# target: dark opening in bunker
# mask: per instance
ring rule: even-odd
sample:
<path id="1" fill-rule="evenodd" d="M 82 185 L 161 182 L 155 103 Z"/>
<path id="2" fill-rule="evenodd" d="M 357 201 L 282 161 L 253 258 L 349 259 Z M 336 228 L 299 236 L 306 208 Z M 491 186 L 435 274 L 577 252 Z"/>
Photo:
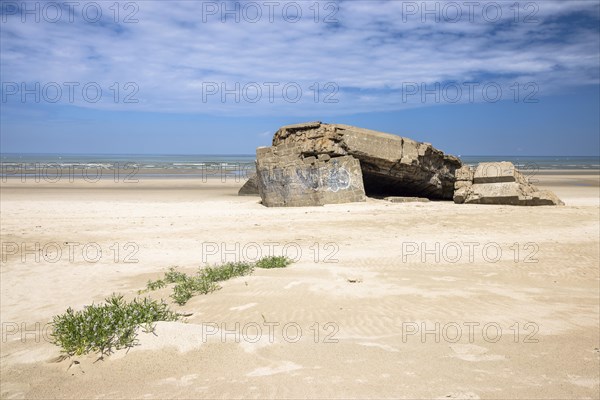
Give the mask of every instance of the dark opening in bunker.
<path id="1" fill-rule="evenodd" d="M 363 177 L 363 183 L 366 196 L 374 198 L 384 198 L 390 196 L 413 197 L 423 197 L 433 200 L 444 199 L 441 188 L 431 183 L 430 180 L 432 176 L 417 168 L 411 168 L 411 166 L 393 166 L 388 170 L 383 171 L 375 165 L 361 160 L 361 170 Z"/>

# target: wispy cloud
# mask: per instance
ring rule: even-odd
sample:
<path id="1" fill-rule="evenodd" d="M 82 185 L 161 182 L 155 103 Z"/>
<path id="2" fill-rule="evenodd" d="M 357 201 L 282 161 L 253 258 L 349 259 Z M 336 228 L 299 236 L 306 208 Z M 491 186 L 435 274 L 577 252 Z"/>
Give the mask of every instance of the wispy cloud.
<path id="1" fill-rule="evenodd" d="M 59 103 L 71 103 L 64 82 L 77 82 L 72 104 L 90 108 L 233 115 L 271 115 L 278 112 L 293 115 L 355 113 L 398 109 L 423 105 L 420 93 L 406 97 L 407 84 L 417 83 L 418 90 L 430 88 L 437 82 L 497 82 L 505 91 L 503 99 L 510 99 L 511 84 L 536 83 L 540 96 L 576 85 L 598 85 L 599 60 L 598 3 L 587 1 L 549 1 L 521 3 L 517 13 L 512 2 L 500 3 L 501 17 L 483 1 L 474 11 L 458 1 L 461 17 L 456 23 L 454 10 L 448 8 L 446 2 L 427 2 L 428 10 L 422 9 L 424 2 L 380 2 L 366 1 L 320 2 L 317 8 L 313 2 L 278 3 L 271 12 L 266 2 L 255 2 L 255 8 L 236 2 L 176 2 L 140 1 L 119 3 L 118 18 L 111 2 L 101 3 L 102 18 L 97 22 L 87 22 L 96 18 L 92 8 L 84 15 L 85 1 L 74 10 L 71 23 L 64 5 L 62 18 L 54 23 L 52 10 L 43 11 L 43 3 L 26 3 L 30 10 L 39 5 L 40 22 L 34 22 L 35 15 L 27 14 L 25 23 L 20 3 L 3 2 L 2 15 L 1 53 L 2 81 L 28 84 L 56 82 L 63 90 Z M 97 86 L 103 90 L 97 103 L 89 100 Z M 7 97 L 8 104 L 21 101 L 18 93 Z M 98 83 L 88 88 L 87 100 L 81 91 L 85 83 Z M 301 6 L 302 17 L 295 15 L 295 4 Z M 48 87 L 44 96 L 53 96 L 54 87 Z M 465 92 L 458 101 L 470 101 Z M 2 93 L 14 88 L 4 85 Z M 123 21 L 128 16 L 138 22 Z"/>

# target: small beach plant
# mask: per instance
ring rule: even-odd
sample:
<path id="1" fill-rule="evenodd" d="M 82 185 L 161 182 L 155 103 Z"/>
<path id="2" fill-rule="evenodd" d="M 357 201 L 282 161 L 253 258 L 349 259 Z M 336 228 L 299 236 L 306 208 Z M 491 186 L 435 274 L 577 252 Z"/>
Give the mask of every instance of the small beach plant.
<path id="1" fill-rule="evenodd" d="M 216 282 L 224 281 L 234 277 L 243 276 L 252 273 L 253 269 L 252 264 L 246 263 L 227 263 L 219 266 L 202 268 L 193 276 L 185 275 L 180 272 L 173 288 L 173 293 L 171 296 L 176 303 L 180 305 L 186 304 L 189 299 L 195 295 L 200 294 L 207 294 L 221 288 Z"/>
<path id="2" fill-rule="evenodd" d="M 260 268 L 283 268 L 291 264 L 292 260 L 286 257 L 278 256 L 271 256 L 262 258 L 255 263 L 239 262 L 230 262 L 220 265 L 200 268 L 195 275 L 189 275 L 179 271 L 172 267 L 165 274 L 163 279 L 148 282 L 146 291 L 158 290 L 168 284 L 174 283 L 173 292 L 171 296 L 178 305 L 185 305 L 189 299 L 198 294 L 207 294 L 220 289 L 218 282 L 224 281 L 232 278 L 251 274 L 255 267 Z"/>
<path id="3" fill-rule="evenodd" d="M 273 268 L 284 268 L 291 264 L 292 260 L 287 257 L 283 256 L 270 256 L 262 258 L 256 262 L 255 266 L 258 268 L 268 269 Z"/>
<path id="4" fill-rule="evenodd" d="M 121 295 L 113 295 L 106 299 L 103 304 L 92 304 L 77 312 L 69 307 L 64 314 L 54 316 L 52 324 L 53 328 L 52 335 L 53 343 L 61 347 L 68 356 L 99 352 L 101 356 L 110 354 L 114 349 L 120 349 L 134 346 L 136 342 L 136 329 L 143 324 L 147 329 L 156 321 L 174 321 L 180 317 L 177 313 L 170 311 L 166 303 L 146 298 L 137 298 L 128 303 Z"/>
<path id="5" fill-rule="evenodd" d="M 113 294 L 101 304 L 86 306 L 78 312 L 69 307 L 65 313 L 53 317 L 53 325 L 52 337 L 53 343 L 61 347 L 64 353 L 70 356 L 98 352 L 102 356 L 110 354 L 114 350 L 131 347 L 136 344 L 137 328 L 143 325 L 147 331 L 152 331 L 152 323 L 159 321 L 176 321 L 183 315 L 171 311 L 166 303 L 148 298 L 137 298 L 130 302 L 125 301 L 122 295 Z M 256 263 L 232 262 L 217 266 L 201 268 L 193 276 L 183 273 L 172 267 L 165 273 L 163 278 L 155 281 L 149 280 L 143 292 L 158 290 L 170 284 L 174 284 L 171 296 L 177 304 L 184 305 L 192 297 L 199 294 L 208 294 L 221 288 L 217 283 L 233 278 L 251 274 L 255 268 L 284 268 L 293 262 L 287 257 L 270 256 L 260 259 Z"/>

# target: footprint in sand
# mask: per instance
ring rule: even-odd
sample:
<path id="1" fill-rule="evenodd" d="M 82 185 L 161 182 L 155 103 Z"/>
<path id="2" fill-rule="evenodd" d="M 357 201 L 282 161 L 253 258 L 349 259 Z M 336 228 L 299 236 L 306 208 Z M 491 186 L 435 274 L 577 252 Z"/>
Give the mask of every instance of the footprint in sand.
<path id="1" fill-rule="evenodd" d="M 287 290 L 290 289 L 295 286 L 301 285 L 303 283 L 300 281 L 294 281 L 289 283 L 283 288 Z"/>
<path id="2" fill-rule="evenodd" d="M 399 352 L 399 350 L 398 349 L 391 346 L 379 343 L 371 342 L 359 342 L 358 344 L 363 346 L 372 347 L 376 347 L 386 351 L 393 352 Z"/>
<path id="3" fill-rule="evenodd" d="M 275 366 L 265 367 L 261 367 L 254 370 L 245 376 L 251 377 L 255 377 L 266 376 L 274 375 L 279 373 L 290 372 L 296 370 L 302 369 L 303 367 L 290 361 L 278 362 Z"/>
<path id="4" fill-rule="evenodd" d="M 452 282 L 458 281 L 459 279 L 455 277 L 447 276 L 444 276 L 440 277 L 432 277 L 431 279 L 435 281 L 439 281 Z"/>
<path id="5" fill-rule="evenodd" d="M 228 310 L 233 311 L 243 311 L 247 309 L 251 308 L 257 305 L 259 303 L 249 303 L 244 305 L 233 307 L 232 307 Z"/>
<path id="6" fill-rule="evenodd" d="M 580 375 L 573 375 L 569 374 L 568 377 L 568 382 L 575 385 L 592 389 L 600 386 L 600 381 L 598 378 L 592 377 L 588 378 L 579 376 Z"/>
<path id="7" fill-rule="evenodd" d="M 189 374 L 191 375 L 187 375 L 180 377 L 182 378 L 171 377 L 164 379 L 158 383 L 162 384 L 170 384 L 183 387 L 192 385 L 197 378 L 198 378 L 198 374 Z"/>
<path id="8" fill-rule="evenodd" d="M 440 397 L 437 398 L 439 399 L 480 399 L 480 397 L 476 394 L 472 392 L 456 392 Z"/>
<path id="9" fill-rule="evenodd" d="M 487 354 L 488 350 L 487 348 L 471 344 L 454 344 L 449 347 L 455 352 L 451 357 L 457 358 L 462 360 L 475 362 L 484 361 L 494 361 L 501 360 L 505 359 L 505 356 L 497 355 Z"/>

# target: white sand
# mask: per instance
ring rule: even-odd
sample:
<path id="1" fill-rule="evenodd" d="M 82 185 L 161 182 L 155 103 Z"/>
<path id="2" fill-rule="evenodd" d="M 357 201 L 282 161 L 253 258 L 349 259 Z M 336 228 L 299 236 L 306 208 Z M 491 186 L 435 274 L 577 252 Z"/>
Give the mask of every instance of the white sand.
<path id="1" fill-rule="evenodd" d="M 264 208 L 255 197 L 236 197 L 240 184 L 186 180 L 154 180 L 133 184 L 107 182 L 68 184 L 4 182 L 1 189 L 1 237 L 4 260 L 0 266 L 2 339 L 0 365 L 2 398 L 510 398 L 598 398 L 600 381 L 599 280 L 600 195 L 597 175 L 539 175 L 539 186 L 553 190 L 566 202 L 566 207 L 528 207 L 458 205 L 448 202 L 391 204 L 380 200 L 315 208 Z M 132 299 L 148 280 L 157 278 L 172 265 L 190 272 L 206 262 L 254 257 L 259 249 L 265 256 L 271 245 L 279 256 L 284 248 L 299 260 L 285 270 L 257 270 L 253 275 L 226 281 L 218 292 L 192 298 L 185 306 L 172 308 L 194 314 L 182 322 L 157 323 L 155 335 L 139 332 L 140 345 L 96 362 L 96 355 L 52 363 L 60 349 L 44 340 L 43 327 L 56 314 L 101 300 L 116 291 Z M 11 254 L 15 243 L 33 249 L 38 242 L 42 253 L 37 263 L 33 254 Z M 87 243 L 87 259 L 94 259 L 96 246 L 103 251 L 97 262 L 87 262 L 81 251 Z M 60 246 L 63 253 L 56 263 L 49 262 L 54 256 L 52 242 Z M 169 299 L 168 288 L 151 293 L 151 297 Z M 133 252 L 132 263 L 123 262 Z"/>

